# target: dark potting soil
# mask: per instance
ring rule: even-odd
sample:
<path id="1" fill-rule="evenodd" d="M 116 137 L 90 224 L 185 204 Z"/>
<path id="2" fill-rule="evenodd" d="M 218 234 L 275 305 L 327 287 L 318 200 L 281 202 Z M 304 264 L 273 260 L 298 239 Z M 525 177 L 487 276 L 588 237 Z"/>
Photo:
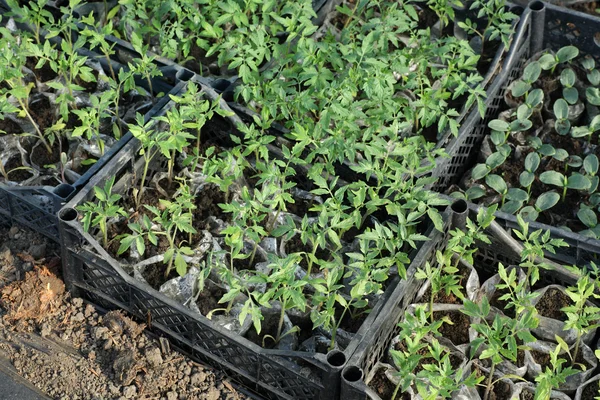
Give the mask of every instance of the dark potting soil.
<path id="1" fill-rule="evenodd" d="M 174 278 L 179 276 L 173 263 L 171 271 L 166 277 L 165 274 L 168 264 L 166 264 L 161 261 L 157 263 L 147 266 L 144 271 L 143 276 L 151 287 L 159 291 L 161 285 L 167 281 Z"/>
<path id="2" fill-rule="evenodd" d="M 274 348 L 276 344 L 272 338 L 276 338 L 278 325 L 279 321 L 279 315 L 278 312 L 276 316 L 275 314 L 265 316 L 264 320 L 262 321 L 260 334 L 257 333 L 253 325 L 246 334 L 245 337 L 252 342 L 266 349 L 270 349 Z"/>
<path id="3" fill-rule="evenodd" d="M 449 317 L 453 324 L 443 323 L 439 330 L 442 336 L 450 340 L 456 346 L 468 343 L 469 341 L 469 336 L 468 332 L 470 324 L 469 317 L 459 311 L 438 311 L 433 313 L 435 320 L 440 320 L 444 317 Z"/>
<path id="4" fill-rule="evenodd" d="M 15 122 L 7 118 L 3 118 L 5 119 L 0 119 L 0 131 L 4 132 L 7 134 L 19 134 L 23 132 L 23 131 L 19 125 Z"/>
<path id="5" fill-rule="evenodd" d="M 520 395 L 520 400 L 534 400 L 535 395 L 534 392 L 523 390 Z"/>
<path id="6" fill-rule="evenodd" d="M 566 321 L 568 316 L 560 309 L 569 306 L 573 304 L 569 297 L 558 289 L 553 288 L 548 290 L 547 290 L 537 303 L 536 308 L 541 316 L 562 321 Z"/>
<path id="7" fill-rule="evenodd" d="M 21 182 L 30 177 L 32 175 L 26 170 L 21 169 L 15 170 L 17 168 L 22 167 L 22 164 L 20 155 L 14 155 L 8 160 L 4 166 L 4 169 L 7 174 L 10 181 L 17 182 Z M 1 175 L 0 180 L 4 179 Z"/>
<path id="8" fill-rule="evenodd" d="M 206 51 L 202 49 L 193 42 L 190 51 L 190 56 L 184 64 L 185 67 L 193 71 L 193 72 L 201 74 L 203 77 L 205 72 L 212 75 L 221 75 L 221 70 L 218 66 L 216 56 L 206 57 Z M 204 72 L 203 68 L 208 69 Z"/>
<path id="9" fill-rule="evenodd" d="M 217 303 L 222 297 L 225 293 L 225 291 L 215 285 L 205 285 L 204 289 L 199 295 L 196 301 L 196 303 L 201 313 L 205 316 L 211 312 L 211 311 L 221 307 L 224 305 Z"/>
<path id="10" fill-rule="evenodd" d="M 196 196 L 195 203 L 197 209 L 193 211 L 194 219 L 194 227 L 198 230 L 207 229 L 206 223 L 206 219 L 211 216 L 221 219 L 226 222 L 230 222 L 232 213 L 224 213 L 223 210 L 217 205 L 220 204 L 225 203 L 225 193 L 214 184 L 209 184 L 204 186 L 198 196 Z"/>
<path id="11" fill-rule="evenodd" d="M 312 253 L 312 248 L 308 243 L 303 245 L 301 238 L 299 234 L 295 234 L 290 240 L 286 242 L 285 248 L 286 254 L 291 254 L 300 252 L 307 253 Z M 320 260 L 329 261 L 331 258 L 331 254 L 329 250 L 319 247 L 315 253 L 315 257 Z M 300 265 L 304 270 L 308 270 L 308 258 L 304 253 L 301 258 Z M 311 270 L 311 274 L 315 273 L 320 271 L 320 265 L 313 263 Z"/>
<path id="12" fill-rule="evenodd" d="M 480 74 L 485 77 L 498 51 L 503 44 L 500 40 L 495 40 L 489 41 L 489 40 L 484 42 L 484 46 L 483 51 L 477 64 L 477 69 Z"/>
<path id="13" fill-rule="evenodd" d="M 493 386 L 489 394 L 488 400 L 509 400 L 511 393 L 511 388 L 508 382 L 502 381 L 496 381 Z M 484 376 L 485 379 L 477 386 L 477 390 L 482 399 L 485 394 L 486 387 L 488 380 L 488 374 L 486 373 L 476 366 L 473 367 L 477 377 Z"/>
<path id="14" fill-rule="evenodd" d="M 396 387 L 385 375 L 385 371 L 383 368 L 379 368 L 369 383 L 368 386 L 376 392 L 382 400 L 390 400 L 392 397 Z M 405 393 L 396 395 L 396 399 L 401 400 L 408 400 L 412 397 Z"/>
<path id="15" fill-rule="evenodd" d="M 364 312 L 358 313 L 357 310 L 357 315 L 353 318 L 350 312 L 346 312 L 340 324 L 340 328 L 347 332 L 352 333 L 356 333 L 360 328 L 367 317 L 371 309 L 365 308 Z M 336 309 L 336 318 L 340 318 L 338 314 L 341 314 L 341 310 Z"/>
<path id="16" fill-rule="evenodd" d="M 3 369 L 22 376 L 51 398 L 79 400 L 95 398 L 100 399 L 158 399 L 162 400 L 185 399 L 235 400 L 243 398 L 226 379 L 207 368 L 170 349 L 169 341 L 153 339 L 144 332 L 144 327 L 116 310 L 102 315 L 92 306 L 77 298 L 70 298 L 59 275 L 61 271 L 58 246 L 38 234 L 14 226 L 9 229 L 0 227 L 0 295 L 0 364 Z M 11 281 L 5 271 L 22 268 L 27 263 L 29 271 L 22 281 Z"/>
<path id="17" fill-rule="evenodd" d="M 500 289 L 496 289 L 490 300 L 490 305 L 495 307 L 499 309 L 505 315 L 511 318 L 515 318 L 515 309 L 513 304 L 510 308 L 507 307 L 509 302 L 508 300 L 502 300 L 498 299 L 509 292 L 505 289 L 501 290 Z"/>
<path id="18" fill-rule="evenodd" d="M 34 57 L 27 57 L 25 66 L 33 71 L 38 81 L 42 82 L 46 82 L 54 79 L 58 76 L 56 72 L 53 71 L 48 62 L 45 62 L 41 68 L 37 69 L 35 68 L 38 61 L 38 59 Z"/>
<path id="19" fill-rule="evenodd" d="M 530 352 L 533 358 L 541 367 L 544 372 L 547 366 L 551 368 L 551 362 L 550 355 L 547 353 L 531 350 Z M 575 364 L 573 366 L 576 370 L 581 370 L 580 364 L 584 365 L 588 371 L 592 366 L 583 358 L 583 353 L 580 349 L 575 360 Z M 564 364 L 565 367 L 570 365 L 570 357 L 564 353 L 561 357 L 567 359 L 567 363 Z"/>
<path id="20" fill-rule="evenodd" d="M 584 389 L 582 393 L 581 400 L 595 400 L 600 394 L 600 381 L 596 381 L 587 385 Z"/>
<path id="21" fill-rule="evenodd" d="M 54 124 L 56 120 L 55 113 L 55 109 L 52 105 L 47 97 L 43 97 L 38 99 L 34 104 L 30 102 L 29 107 L 29 111 L 32 117 L 37 124 L 41 132 L 43 132 Z"/>
<path id="22" fill-rule="evenodd" d="M 53 146 L 51 146 L 52 153 L 49 153 L 44 145 L 40 143 L 41 144 L 33 148 L 30 154 L 30 159 L 35 161 L 36 164 L 41 168 L 46 168 L 54 170 L 59 170 L 59 165 L 61 152 L 68 153 L 69 147 L 68 141 L 58 137 Z"/>

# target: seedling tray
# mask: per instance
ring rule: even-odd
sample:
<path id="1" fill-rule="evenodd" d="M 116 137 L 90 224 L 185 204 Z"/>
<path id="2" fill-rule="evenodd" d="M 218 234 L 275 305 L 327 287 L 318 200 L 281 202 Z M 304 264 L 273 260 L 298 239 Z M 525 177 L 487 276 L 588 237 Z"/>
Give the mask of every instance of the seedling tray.
<path id="1" fill-rule="evenodd" d="M 486 115 L 482 120 L 471 114 L 464 124 L 464 134 L 450 141 L 446 147 L 446 151 L 451 158 L 438 160 L 433 175 L 439 179 L 432 189 L 443 192 L 451 185 L 457 182 L 473 163 L 482 140 L 489 133 L 488 122 L 497 117 L 500 108 L 504 102 L 504 94 L 510 82 L 518 77 L 525 63 L 533 54 L 544 49 L 556 50 L 567 45 L 573 45 L 579 48 L 581 55 L 591 55 L 598 63 L 600 56 L 595 37 L 596 32 L 600 29 L 600 20 L 592 16 L 539 1 L 533 1 L 522 16 L 510 49 L 501 69 L 501 73 L 496 77 L 487 92 L 488 97 Z"/>
<path id="2" fill-rule="evenodd" d="M 407 273 L 410 278 L 398 285 L 392 298 L 397 301 L 389 301 L 381 311 L 371 329 L 373 335 L 372 340 L 363 342 L 349 359 L 342 373 L 341 398 L 345 400 L 381 400 L 377 393 L 367 385 L 372 378 L 378 361 L 383 360 L 392 340 L 400 331 L 398 324 L 403 317 L 408 305 L 414 303 L 416 295 L 424 282 L 413 278 L 417 267 L 429 262 L 434 268 L 437 264 L 436 251 L 443 251 L 450 236 L 448 231 L 461 227 L 460 223 L 467 215 L 474 221 L 480 207 L 460 199 L 447 208 L 444 214 L 444 232 L 435 231 L 427 245 L 421 248 Z M 495 237 L 494 233 L 489 229 L 485 232 L 491 240 L 491 244 L 477 243 L 478 252 L 474 255 L 474 265 L 481 276 L 491 276 L 497 273 L 497 264 L 501 263 L 506 266 L 519 264 L 522 258 L 514 249 Z M 576 277 L 566 272 L 558 271 L 540 270 L 540 281 L 542 285 L 558 284 L 566 286 L 576 284 Z M 588 254 L 581 253 L 579 258 L 573 260 L 574 264 L 582 266 L 586 263 Z M 501 225 L 510 234 L 512 226 L 497 216 L 495 221 Z M 563 231 L 553 232 L 552 238 L 560 238 L 568 242 L 568 238 Z M 530 223 L 529 233 L 539 229 Z M 560 260 L 552 255 L 552 259 Z"/>
<path id="3" fill-rule="evenodd" d="M 456 139 L 448 129 L 437 142 L 436 149 L 445 148 L 454 148 L 457 141 L 461 141 L 470 135 L 474 128 L 481 120 L 481 115 L 478 110 L 476 104 L 467 109 L 463 107 L 457 120 L 460 126 Z M 228 79 L 213 77 L 211 85 L 217 92 L 221 93 L 224 99 L 229 102 L 230 107 L 245 121 L 252 122 L 257 114 L 246 106 L 233 101 L 235 89 L 240 82 L 237 76 Z M 482 87 L 487 91 L 486 109 L 492 107 L 498 89 L 495 85 L 502 74 L 503 61 L 509 54 L 503 45 L 500 45 L 486 72 L 483 76 Z M 336 172 L 343 177 L 349 177 L 349 181 L 367 178 L 362 174 L 358 174 L 352 170 L 350 163 L 346 162 L 336 165 Z M 459 159 L 449 162 L 447 158 L 441 158 L 435 161 L 437 166 L 429 175 L 440 178 L 438 182 L 444 178 L 445 169 L 449 163 L 453 166 L 463 161 Z M 269 133 L 286 141 L 285 135 L 290 131 L 280 124 L 273 123 Z M 507 2 L 508 9 L 519 17 L 514 24 L 515 29 L 519 25 L 520 17 L 523 11 L 523 7 Z M 472 11 L 462 11 L 467 16 L 473 18 Z M 512 42 L 516 42 L 519 35 L 518 31 L 512 38 Z M 440 184 L 436 184 L 435 189 L 439 191 Z"/>
<path id="4" fill-rule="evenodd" d="M 133 138 L 132 134 L 128 132 L 107 151 L 103 156 L 72 184 L 65 183 L 54 186 L 23 186 L 4 184 L 0 184 L 0 222 L 4 221 L 5 223 L 18 222 L 29 228 L 41 233 L 55 241 L 59 241 L 58 219 L 55 213 L 82 188 L 86 185 L 89 180 L 104 167 L 121 148 Z M 185 82 L 191 75 L 180 68 L 165 64 L 159 64 L 163 76 L 152 79 L 152 86 L 155 94 L 163 93 L 164 94 L 145 115 L 147 121 L 169 102 L 169 94 L 177 94 L 185 86 Z M 90 50 L 82 49 L 80 54 L 99 61 L 105 70 L 109 69 L 107 60 L 102 56 Z M 136 79 L 136 84 L 149 91 L 148 82 L 144 79 Z M 111 64 L 116 73 L 125 66 L 117 61 L 112 60 Z M 57 43 L 61 40 L 56 36 L 50 41 Z M 27 25 L 17 24 L 22 29 L 27 29 Z"/>
<path id="5" fill-rule="evenodd" d="M 322 24 L 327 14 L 339 4 L 341 3 L 341 0 L 313 0 L 312 2 L 316 17 L 312 19 L 313 24 L 318 25 Z M 165 57 L 159 55 L 149 51 L 147 55 L 155 57 L 155 63 L 160 67 L 167 66 L 178 71 L 179 76 L 186 76 L 189 80 L 194 74 L 194 72 Z M 103 38 L 109 43 L 116 43 L 117 51 L 123 51 L 130 54 L 137 54 L 130 43 L 111 35 L 107 35 Z M 60 8 L 68 3 L 62 0 L 51 0 L 45 5 L 45 9 L 51 12 L 56 18 L 60 18 L 63 14 Z M 7 11 L 9 7 L 5 4 L 4 0 L 0 0 L 0 11 L 4 7 Z M 76 10 L 74 15 L 78 18 L 83 16 Z M 87 5 L 87 2 L 82 2 L 81 6 Z M 269 62 L 263 68 L 268 68 Z"/>
<path id="6" fill-rule="evenodd" d="M 342 351 L 334 350 L 326 354 L 292 351 L 268 350 L 215 324 L 200 314 L 195 313 L 173 300 L 128 275 L 116 260 L 110 256 L 90 234 L 84 232 L 75 207 L 93 198 L 93 186 L 102 186 L 107 179 L 113 176 L 118 177 L 112 193 L 124 192 L 126 183 L 133 173 L 139 142 L 133 139 L 123 147 L 101 173 L 94 176 L 82 190 L 59 212 L 62 244 L 63 276 L 68 289 L 76 296 L 80 296 L 105 309 L 122 309 L 148 323 L 152 330 L 169 338 L 177 346 L 187 351 L 192 358 L 221 370 L 250 390 L 268 398 L 287 399 L 338 399 L 341 370 L 347 359 L 362 342 L 372 338 L 372 326 L 379 312 L 395 293 L 399 281 L 398 277 L 392 280 L 346 349 Z M 206 92 L 218 96 L 211 88 L 196 80 L 199 87 Z M 175 106 L 173 101 L 162 110 Z"/>
<path id="7" fill-rule="evenodd" d="M 567 45 L 574 45 L 580 49 L 580 53 L 584 55 L 588 54 L 595 58 L 597 63 L 600 59 L 600 55 L 594 36 L 596 31 L 600 29 L 600 19 L 578 12 L 535 0 L 530 5 L 528 11 L 524 14 L 512 47 L 502 69 L 502 74 L 497 77 L 488 93 L 490 102 L 484 119 L 472 124 L 472 130 L 454 140 L 446 149 L 451 158 L 440 161 L 433 173 L 439 178 L 433 189 L 442 193 L 460 179 L 474 162 L 483 139 L 489 133 L 488 122 L 497 117 L 500 108 L 504 102 L 504 94 L 510 82 L 518 77 L 527 59 L 536 52 L 549 48 L 555 50 Z M 597 260 L 600 253 L 600 241 L 556 227 L 536 222 L 531 222 L 532 229 L 550 230 L 554 236 L 562 237 L 571 247 L 557 249 L 558 256 L 563 263 L 572 263 L 576 260 Z M 497 219 L 507 227 L 513 228 L 517 226 L 516 216 L 497 211 Z"/>

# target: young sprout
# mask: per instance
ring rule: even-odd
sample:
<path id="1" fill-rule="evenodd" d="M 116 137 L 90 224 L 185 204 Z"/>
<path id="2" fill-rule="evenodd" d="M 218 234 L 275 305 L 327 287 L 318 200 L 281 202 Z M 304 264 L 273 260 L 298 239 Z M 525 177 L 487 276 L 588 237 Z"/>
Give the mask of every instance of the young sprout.
<path id="1" fill-rule="evenodd" d="M 590 299 L 600 297 L 594 293 L 596 287 L 595 283 L 591 280 L 589 274 L 585 274 L 578 279 L 576 287 L 569 287 L 565 292 L 574 304 L 561 309 L 567 316 L 567 320 L 564 324 L 564 330 L 574 329 L 577 333 L 577 337 L 575 343 L 575 347 L 572 356 L 572 365 L 574 364 L 579 352 L 581 337 L 587 333 L 596 330 L 600 325 L 600 308 L 588 304 Z"/>
<path id="2" fill-rule="evenodd" d="M 522 343 L 528 343 L 536 341 L 529 330 L 537 327 L 539 321 L 535 318 L 534 313 L 528 310 L 519 315 L 518 319 L 509 318 L 498 313 L 494 315 L 493 320 L 489 322 L 490 305 L 488 299 L 484 296 L 479 305 L 469 300 L 465 300 L 462 312 L 472 318 L 477 319 L 481 322 L 471 324 L 472 328 L 480 335 L 471 342 L 471 353 L 475 354 L 482 345 L 484 346 L 479 358 L 482 360 L 489 359 L 491 366 L 484 393 L 483 400 L 489 400 L 492 389 L 495 384 L 494 373 L 498 364 L 505 360 L 516 362 L 518 351 L 524 349 L 524 345 L 518 345 L 518 340 Z"/>
<path id="3" fill-rule="evenodd" d="M 544 233 L 542 229 L 529 233 L 529 223 L 524 220 L 520 215 L 517 215 L 517 221 L 520 229 L 513 229 L 513 232 L 518 239 L 522 241 L 523 245 L 523 249 L 521 253 L 521 262 L 519 266 L 525 269 L 528 283 L 532 286 L 539 280 L 539 268 L 550 269 L 550 266 L 543 262 L 537 261 L 544 257 L 545 252 L 555 254 L 557 247 L 566 247 L 569 245 L 561 239 L 551 239 L 549 229 Z"/>
<path id="4" fill-rule="evenodd" d="M 540 181 L 548 185 L 556 186 L 563 189 L 562 192 L 561 200 L 564 201 L 567 193 L 567 189 L 579 190 L 581 191 L 588 190 L 591 186 L 591 182 L 587 176 L 579 173 L 574 173 L 569 176 L 564 175 L 559 172 L 550 170 L 552 171 L 544 171 L 539 177 Z"/>
<path id="5" fill-rule="evenodd" d="M 567 63 L 571 61 L 576 58 L 579 54 L 579 49 L 574 46 L 565 46 L 558 50 L 555 55 L 548 53 L 543 55 L 538 61 L 540 65 L 543 70 L 550 70 L 550 73 L 553 74 L 557 66 L 562 63 Z"/>
<path id="6" fill-rule="evenodd" d="M 278 301 L 281 309 L 275 337 L 266 334 L 263 341 L 263 348 L 265 339 L 269 338 L 275 343 L 279 343 L 282 338 L 299 330 L 297 326 L 282 335 L 282 330 L 286 311 L 293 308 L 303 312 L 305 311 L 308 301 L 304 293 L 304 287 L 309 283 L 303 279 L 297 279 L 296 274 L 296 269 L 301 255 L 297 254 L 291 254 L 284 258 L 276 258 L 273 262 L 269 262 L 268 269 L 272 272 L 265 274 L 257 271 L 253 276 L 248 279 L 248 284 L 266 284 L 268 288 L 264 294 L 256 295 L 257 300 L 261 305 L 270 307 L 273 301 Z"/>
<path id="7" fill-rule="evenodd" d="M 98 227 L 102 234 L 102 243 L 104 248 L 108 248 L 108 230 L 107 223 L 108 219 L 127 216 L 125 210 L 117 203 L 121 200 L 122 196 L 112 192 L 115 179 L 114 176 L 106 181 L 104 188 L 94 187 L 94 192 L 97 202 L 90 201 L 78 207 L 78 210 L 84 212 L 82 221 L 84 230 L 88 232 L 91 227 Z"/>
<path id="8" fill-rule="evenodd" d="M 567 378 L 579 372 L 579 371 L 571 366 L 563 367 L 563 364 L 568 361 L 559 357 L 562 347 L 559 343 L 554 350 L 550 352 L 550 366 L 547 366 L 545 370 L 538 375 L 535 379 L 537 383 L 534 396 L 534 400 L 550 400 L 552 390 L 560 388 L 560 386 L 566 382 Z"/>

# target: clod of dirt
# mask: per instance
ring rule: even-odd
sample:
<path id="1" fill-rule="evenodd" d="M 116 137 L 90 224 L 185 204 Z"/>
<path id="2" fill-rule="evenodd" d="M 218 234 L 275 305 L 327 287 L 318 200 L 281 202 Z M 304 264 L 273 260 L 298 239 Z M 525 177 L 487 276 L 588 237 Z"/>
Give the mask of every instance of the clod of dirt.
<path id="1" fill-rule="evenodd" d="M 33 319 L 41 321 L 57 312 L 62 301 L 65 291 L 64 283 L 50 272 L 46 267 L 41 268 L 37 268 L 33 271 L 27 272 L 25 280 L 16 282 L 4 288 L 1 293 L 2 305 L 8 312 L 5 318 L 9 321 L 16 321 L 26 319 Z"/>

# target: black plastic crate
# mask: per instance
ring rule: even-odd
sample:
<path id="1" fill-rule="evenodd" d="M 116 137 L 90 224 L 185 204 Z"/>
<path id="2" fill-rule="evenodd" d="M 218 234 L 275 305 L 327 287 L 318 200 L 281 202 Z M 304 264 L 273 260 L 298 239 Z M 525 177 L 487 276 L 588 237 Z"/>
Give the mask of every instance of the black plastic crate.
<path id="1" fill-rule="evenodd" d="M 139 142 L 132 139 L 113 159 L 111 163 L 101 173 L 94 176 L 86 186 L 59 212 L 62 246 L 63 274 L 66 285 L 71 292 L 106 309 L 122 309 L 144 321 L 151 321 L 151 329 L 167 337 L 191 356 L 220 370 L 249 389 L 269 398 L 286 399 L 336 399 L 339 395 L 341 370 L 347 359 L 363 341 L 369 341 L 372 336 L 372 325 L 381 310 L 397 292 L 396 287 L 400 281 L 398 276 L 393 278 L 348 346 L 342 351 L 334 350 L 326 354 L 265 349 L 215 324 L 203 316 L 195 313 L 125 273 L 117 261 L 110 256 L 90 234 L 84 232 L 75 207 L 85 201 L 93 199 L 93 186 L 102 186 L 110 176 L 118 177 L 112 192 L 118 193 L 133 172 Z M 218 95 L 199 79 L 193 79 L 207 94 Z"/>
<path id="2" fill-rule="evenodd" d="M 0 217 L 10 222 L 18 222 L 29 228 L 41 233 L 55 241 L 59 241 L 58 219 L 56 214 L 59 209 L 82 188 L 86 185 L 88 181 L 106 165 L 117 152 L 134 137 L 128 132 L 118 141 L 93 165 L 79 178 L 74 183 L 65 183 L 54 186 L 24 186 L 5 184 L 0 184 Z M 164 97 L 160 97 L 144 117 L 147 121 L 170 101 L 169 94 L 177 94 L 185 85 L 187 80 L 194 76 L 189 71 L 166 64 L 158 64 L 163 76 L 152 79 L 152 86 L 155 94 L 163 93 Z M 109 70 L 108 63 L 104 56 L 82 48 L 80 54 L 99 61 L 104 69 Z M 112 66 L 116 73 L 126 66 L 116 61 L 111 61 Z M 136 79 L 136 84 L 149 91 L 146 79 Z M 28 29 L 28 27 L 18 23 L 19 29 Z M 60 39 L 55 37 L 50 42 L 58 43 Z M 3 23 L 7 21 L 3 18 Z"/>
<path id="3" fill-rule="evenodd" d="M 378 361 L 383 360 L 393 338 L 399 334 L 400 330 L 398 324 L 401 320 L 408 305 L 414 302 L 416 296 L 424 281 L 417 281 L 414 277 L 417 265 L 424 265 L 427 261 L 433 266 L 437 265 L 436 254 L 437 250 L 443 251 L 449 238 L 449 230 L 462 227 L 461 223 L 467 215 L 474 221 L 480 207 L 459 199 L 448 208 L 444 216 L 444 232 L 435 232 L 429 246 L 423 246 L 416 257 L 407 274 L 410 278 L 396 288 L 397 293 L 394 297 L 397 301 L 387 303 L 372 326 L 373 340 L 363 342 L 349 359 L 342 373 L 341 384 L 341 398 L 345 400 L 382 400 L 367 384 L 372 379 Z M 491 244 L 477 243 L 477 252 L 474 256 L 474 266 L 482 276 L 491 276 L 497 272 L 497 264 L 501 263 L 506 266 L 520 264 L 521 256 L 516 251 L 501 240 L 495 239 L 495 234 L 490 228 L 485 231 L 491 239 Z M 559 284 L 568 286 L 576 283 L 576 277 L 565 271 L 553 271 L 541 270 L 540 275 L 540 283 L 544 285 Z M 588 262 L 587 255 L 582 253 L 580 258 L 573 260 L 575 265 L 583 265 Z M 496 222 L 510 234 L 511 225 L 507 225 L 505 221 L 496 217 Z M 564 231 L 553 232 L 552 238 L 561 238 L 568 242 Z M 530 223 L 529 231 L 532 232 L 538 229 Z M 561 260 L 552 255 L 551 259 Z"/>

